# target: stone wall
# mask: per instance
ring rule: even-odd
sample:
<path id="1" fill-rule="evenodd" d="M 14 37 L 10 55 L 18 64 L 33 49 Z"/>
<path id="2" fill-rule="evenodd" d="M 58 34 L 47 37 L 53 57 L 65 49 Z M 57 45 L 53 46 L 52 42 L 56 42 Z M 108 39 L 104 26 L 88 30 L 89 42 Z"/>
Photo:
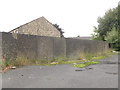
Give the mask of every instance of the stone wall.
<path id="1" fill-rule="evenodd" d="M 22 55 L 26 57 L 27 59 L 34 60 L 32 59 L 47 60 L 45 59 L 49 60 L 52 59 L 56 57 L 61 57 L 59 56 L 66 57 L 71 59 L 75 59 L 78 58 L 79 55 L 83 53 L 91 53 L 93 54 L 99 52 L 104 52 L 104 51 L 109 49 L 108 45 L 107 43 L 102 41 L 84 40 L 68 38 L 64 39 L 66 38 L 47 37 L 43 36 L 29 35 L 17 34 L 17 36 L 14 35 L 10 33 L 0 33 L 0 34 L 2 37 L 2 55 L 4 59 L 11 60 L 9 59 L 15 60 L 17 57 L 18 56 Z"/>
<path id="2" fill-rule="evenodd" d="M 39 18 L 30 22 L 19 27 L 11 31 L 11 33 L 17 33 L 21 34 L 36 35 L 42 36 L 57 37 L 61 37 L 60 34 L 60 32 L 48 21 L 43 17 Z"/>
<path id="3" fill-rule="evenodd" d="M 70 38 L 66 38 L 66 56 L 69 58 L 73 58 L 74 59 L 79 57 L 81 53 L 82 54 L 85 53 L 89 53 L 94 54 L 103 52 L 109 49 L 108 44 L 108 43 L 102 41 L 90 40 L 76 39 Z"/>
<path id="4" fill-rule="evenodd" d="M 3 64 L 2 63 L 2 33 L 0 33 L 0 64 Z M 2 72 L 1 74 L 2 70 L 2 67 L 0 67 L 0 89 L 2 90 Z M 0 66 L 1 66 L 2 65 L 0 65 Z"/>
<path id="5" fill-rule="evenodd" d="M 2 59 L 2 33 L 0 33 L 0 63 Z"/>
<path id="6" fill-rule="evenodd" d="M 13 59 L 11 60 L 15 60 L 17 56 L 17 45 L 16 38 L 15 40 L 12 36 L 12 34 L 8 33 L 2 33 L 2 55 L 4 59 L 8 60 Z"/>
<path id="7" fill-rule="evenodd" d="M 66 42 L 65 38 L 54 38 L 53 44 L 54 42 L 53 46 L 54 44 L 53 49 L 53 56 L 56 57 L 66 57 Z"/>
<path id="8" fill-rule="evenodd" d="M 38 58 L 42 60 L 47 60 L 53 58 L 53 38 L 51 37 L 38 37 L 37 40 L 37 50 Z"/>

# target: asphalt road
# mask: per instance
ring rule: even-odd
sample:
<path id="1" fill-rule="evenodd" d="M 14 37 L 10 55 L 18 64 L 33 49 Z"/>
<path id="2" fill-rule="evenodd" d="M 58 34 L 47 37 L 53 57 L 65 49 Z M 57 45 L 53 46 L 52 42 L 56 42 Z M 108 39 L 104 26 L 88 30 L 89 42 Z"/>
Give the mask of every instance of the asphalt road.
<path id="1" fill-rule="evenodd" d="M 82 71 L 75 71 L 76 68 L 72 67 L 72 64 L 62 65 L 44 66 L 28 66 L 20 68 L 13 70 L 11 70 L 2 75 L 2 87 L 5 88 L 118 88 L 118 55 L 112 55 L 107 58 L 98 61 L 100 62 L 100 63 L 96 65 L 91 65 Z"/>

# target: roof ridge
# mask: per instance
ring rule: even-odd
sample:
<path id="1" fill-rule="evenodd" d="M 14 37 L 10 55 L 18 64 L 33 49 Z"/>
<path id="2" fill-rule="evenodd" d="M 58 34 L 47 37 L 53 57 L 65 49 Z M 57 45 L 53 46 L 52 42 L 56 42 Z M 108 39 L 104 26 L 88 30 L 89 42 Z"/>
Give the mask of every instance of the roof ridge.
<path id="1" fill-rule="evenodd" d="M 10 32 L 20 28 L 21 27 L 30 23 L 41 18 L 45 18 L 44 17 L 43 15 L 42 17 L 40 17 L 36 19 L 30 21 L 24 24 L 19 26 L 16 28 L 9 31 Z"/>
<path id="2" fill-rule="evenodd" d="M 50 22 L 43 16 L 40 17 L 35 19 L 31 21 L 29 21 L 29 22 L 19 26 L 16 28 L 8 32 L 11 32 L 15 30 L 20 28 L 21 27 L 26 25 L 37 20 L 41 19 L 45 19 L 45 21 L 46 21 L 53 27 L 55 26 Z M 58 30 L 57 28 L 56 30 Z"/>

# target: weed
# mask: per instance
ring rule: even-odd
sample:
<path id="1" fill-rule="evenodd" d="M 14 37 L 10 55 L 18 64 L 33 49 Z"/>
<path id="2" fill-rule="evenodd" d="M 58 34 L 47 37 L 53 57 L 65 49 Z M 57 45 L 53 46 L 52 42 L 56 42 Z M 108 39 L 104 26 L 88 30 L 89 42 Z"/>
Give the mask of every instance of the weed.
<path id="1" fill-rule="evenodd" d="M 86 66 L 94 64 L 98 64 L 100 62 L 92 61 L 88 61 L 90 62 L 86 62 L 83 64 L 84 63 L 77 64 L 73 64 L 73 67 L 82 68 L 86 67 Z"/>
<path id="2" fill-rule="evenodd" d="M 96 57 L 93 57 L 92 60 L 99 60 L 105 58 L 105 56 L 100 56 Z"/>
<path id="3" fill-rule="evenodd" d="M 91 60 L 93 57 L 93 55 L 89 53 L 86 53 L 85 56 L 86 61 L 87 60 Z"/>
<path id="4" fill-rule="evenodd" d="M 93 54 L 87 52 L 85 53 L 81 53 L 78 58 L 78 60 L 71 60 L 65 57 L 59 56 L 61 57 L 55 57 L 51 60 L 42 60 L 36 59 L 30 60 L 23 55 L 21 54 L 19 54 L 15 60 L 9 59 L 11 60 L 6 60 L 3 58 L 1 63 L 0 64 L 0 65 L 2 68 L 3 71 L 6 67 L 16 66 L 17 67 L 28 65 L 49 65 L 64 64 L 69 64 L 78 63 L 82 63 L 74 66 L 79 67 L 86 67 L 84 66 L 92 64 L 96 64 L 99 63 L 94 61 L 93 63 L 93 60 L 97 60 L 102 59 L 108 56 L 109 55 L 113 54 L 113 50 L 108 50 L 103 53 L 99 53 Z"/>
<path id="5" fill-rule="evenodd" d="M 83 64 L 73 64 L 73 67 L 82 68 L 83 68 L 87 65 Z"/>
<path id="6" fill-rule="evenodd" d="M 55 65 L 59 63 L 57 62 L 53 62 L 49 64 Z"/>
<path id="7" fill-rule="evenodd" d="M 98 64 L 100 62 L 93 61 L 89 61 L 91 62 L 86 62 L 85 65 L 87 65 Z"/>

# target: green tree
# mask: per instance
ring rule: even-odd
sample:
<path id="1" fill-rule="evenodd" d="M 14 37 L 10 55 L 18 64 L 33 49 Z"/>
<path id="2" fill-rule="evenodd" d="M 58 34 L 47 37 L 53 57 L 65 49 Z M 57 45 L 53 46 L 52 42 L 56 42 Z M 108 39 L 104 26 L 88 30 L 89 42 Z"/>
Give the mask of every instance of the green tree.
<path id="1" fill-rule="evenodd" d="M 118 7 L 112 9 L 111 9 L 110 9 L 107 11 L 103 17 L 98 17 L 97 21 L 98 23 L 97 31 L 99 34 L 98 38 L 101 40 L 106 40 L 104 38 L 109 30 L 110 32 L 114 25 L 117 30 L 118 26 Z"/>
<path id="2" fill-rule="evenodd" d="M 60 28 L 58 24 L 53 24 L 53 25 L 56 29 L 60 31 L 61 38 L 62 37 L 64 37 L 63 33 L 65 32 L 61 31 L 64 29 Z"/>
<path id="3" fill-rule="evenodd" d="M 105 37 L 105 39 L 109 44 L 110 42 L 111 47 L 116 49 L 117 51 L 119 49 L 120 45 L 120 39 L 119 35 L 118 30 L 117 31 L 115 27 L 113 27 L 111 31 L 108 31 Z"/>
<path id="4" fill-rule="evenodd" d="M 120 43 L 119 45 L 120 41 L 120 38 L 117 36 L 120 35 L 120 5 L 118 5 L 118 7 L 111 9 L 109 9 L 106 13 L 105 11 L 105 15 L 102 17 L 98 17 L 97 22 L 98 22 L 98 26 L 96 27 L 94 27 L 94 33 L 92 35 L 92 39 L 95 40 L 101 40 L 106 41 L 110 43 L 111 47 L 116 48 L 118 48 L 120 51 Z"/>
<path id="5" fill-rule="evenodd" d="M 80 35 L 76 36 L 79 37 L 80 37 Z"/>
<path id="6" fill-rule="evenodd" d="M 99 35 L 98 30 L 96 26 L 92 26 L 94 27 L 94 31 L 93 32 L 95 33 L 91 34 L 92 36 L 92 40 L 99 40 L 98 37 L 99 39 Z"/>
<path id="7" fill-rule="evenodd" d="M 98 19 L 98 24 L 99 22 L 98 27 L 98 31 L 100 35 L 100 38 L 101 36 L 103 41 L 104 39 L 104 38 L 109 30 L 110 32 L 114 25 L 117 30 L 118 26 L 118 7 L 116 7 L 116 8 L 108 10 L 105 14 L 104 17 L 101 18 L 100 16 Z"/>

